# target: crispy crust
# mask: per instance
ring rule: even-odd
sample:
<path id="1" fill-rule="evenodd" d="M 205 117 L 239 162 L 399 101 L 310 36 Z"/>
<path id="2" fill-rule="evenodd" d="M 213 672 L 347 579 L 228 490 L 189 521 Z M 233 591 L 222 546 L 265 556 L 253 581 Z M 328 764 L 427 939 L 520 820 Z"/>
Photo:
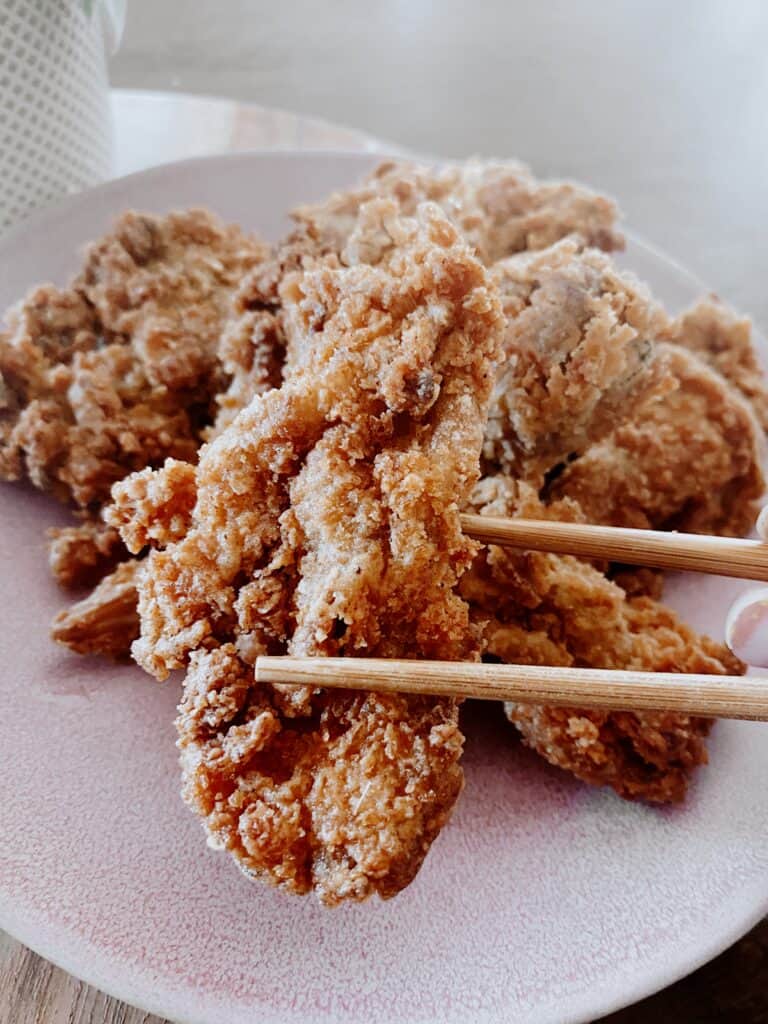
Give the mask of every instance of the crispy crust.
<path id="1" fill-rule="evenodd" d="M 104 577 L 87 597 L 59 613 L 54 620 L 51 631 L 52 639 L 80 654 L 95 654 L 116 658 L 125 657 L 139 632 L 136 585 L 144 563 L 133 559 L 122 563 L 111 573 Z"/>
<path id="2" fill-rule="evenodd" d="M 87 519 L 77 525 L 61 528 L 52 528 L 47 531 L 48 540 L 49 566 L 53 575 L 61 586 L 70 589 L 93 586 L 119 563 L 128 557 L 128 552 L 117 530 L 97 520 Z"/>
<path id="3" fill-rule="evenodd" d="M 292 238 L 304 250 L 322 254 L 343 252 L 362 205 L 372 198 L 383 196 L 397 201 L 403 213 L 411 216 L 421 201 L 437 202 L 487 266 L 513 253 L 544 248 L 568 235 L 577 234 L 588 244 L 609 250 L 623 248 L 623 238 L 615 227 L 619 212 L 612 201 L 571 183 L 539 182 L 524 165 L 513 161 L 501 163 L 469 161 L 459 166 L 438 168 L 410 163 L 386 162 L 379 166 L 360 188 L 334 194 L 322 204 L 301 207 L 293 213 L 298 226 Z M 353 248 L 348 250 L 351 259 L 365 259 L 365 251 Z"/>
<path id="4" fill-rule="evenodd" d="M 230 850 L 245 873 L 299 895 L 314 889 L 325 904 L 336 905 L 347 899 L 364 900 L 374 892 L 384 899 L 395 895 L 414 878 L 432 842 L 446 822 L 463 785 L 458 763 L 463 743 L 452 702 L 358 693 L 342 698 L 320 694 L 314 698 L 311 716 L 285 717 L 271 693 L 254 688 L 252 675 L 230 644 L 211 651 L 197 651 L 192 657 L 178 719 L 185 801 L 205 818 L 211 846 Z"/>
<path id="5" fill-rule="evenodd" d="M 403 215 L 413 216 L 419 204 L 428 201 L 439 205 L 486 266 L 517 252 L 544 248 L 567 236 L 576 234 L 587 244 L 608 251 L 624 248 L 624 238 L 615 226 L 620 214 L 613 201 L 569 182 L 538 182 L 524 165 L 517 162 L 485 162 L 474 160 L 459 165 L 441 168 L 407 162 L 384 161 L 361 185 L 333 194 L 321 203 L 301 206 L 291 213 L 296 225 L 279 246 L 274 260 L 256 268 L 250 288 L 264 306 L 275 308 L 279 283 L 286 272 L 311 266 L 314 261 L 333 254 L 349 265 L 368 258 L 364 246 L 378 243 L 371 237 L 349 243 L 362 206 L 378 197 L 395 201 Z"/>
<path id="6" fill-rule="evenodd" d="M 492 273 L 502 296 L 506 320 L 505 357 L 494 389 L 483 452 L 489 470 L 536 479 L 565 458 L 577 454 L 612 431 L 633 405 L 662 391 L 666 382 L 662 360 L 658 360 L 654 340 L 666 323 L 666 316 L 642 284 L 627 274 L 620 274 L 607 256 L 594 249 L 584 249 L 570 238 L 540 252 L 521 254 L 495 264 Z"/>
<path id="7" fill-rule="evenodd" d="M 590 522 L 642 528 L 677 529 L 693 532 L 742 535 L 751 529 L 765 485 L 762 469 L 763 447 L 761 430 L 749 405 L 725 380 L 693 354 L 677 346 L 663 345 L 666 362 L 678 388 L 642 407 L 634 417 L 565 468 L 549 490 L 550 498 L 570 497 L 579 504 Z"/>
<path id="8" fill-rule="evenodd" d="M 268 255 L 264 247 L 232 227 L 223 227 L 210 214 L 196 210 L 160 218 L 128 213 L 119 218 L 112 232 L 89 249 L 83 271 L 72 288 L 60 291 L 50 286 L 39 287 L 7 315 L 9 330 L 0 340 L 0 476 L 5 479 L 28 478 L 34 485 L 80 507 L 95 509 L 108 499 L 112 484 L 133 470 L 160 464 L 167 457 L 194 461 L 202 427 L 210 421 L 212 398 L 226 379 L 218 369 L 217 346 L 233 292 L 243 272 Z"/>
<path id="9" fill-rule="evenodd" d="M 471 573 L 463 578 L 460 592 L 471 602 L 474 615 L 486 625 L 487 655 L 508 663 L 713 673 L 742 673 L 745 667 L 723 647 L 685 627 L 670 610 L 649 597 L 630 597 L 593 566 L 572 557 L 532 552 L 518 553 L 491 546 L 478 557 Z M 623 798 L 665 803 L 682 800 L 695 767 L 706 762 L 705 739 L 712 723 L 706 719 L 676 714 L 641 712 L 610 712 L 509 703 L 504 708 L 526 743 L 550 762 L 591 784 L 611 786 Z M 548 508 L 540 503 L 531 487 L 501 478 L 485 478 L 474 491 L 472 506 L 480 513 L 577 520 L 582 516 L 577 506 L 567 501 Z"/>
<path id="10" fill-rule="evenodd" d="M 366 261 L 342 268 L 336 259 L 285 279 L 281 291 L 290 358 L 283 387 L 258 397 L 202 452 L 195 472 L 196 502 L 183 537 L 150 555 L 139 586 L 142 635 L 133 648 L 137 661 L 161 679 L 171 669 L 190 664 L 178 723 L 186 800 L 203 816 L 214 844 L 230 849 L 244 870 L 297 893 L 314 888 L 325 903 L 392 895 L 412 878 L 462 788 L 456 702 L 334 693 L 291 687 L 264 688 L 255 684 L 250 666 L 260 652 L 463 658 L 478 657 L 478 640 L 465 603 L 452 591 L 477 549 L 461 533 L 457 509 L 478 476 L 481 438 L 502 325 L 499 303 L 482 269 L 436 206 L 419 208 L 417 221 L 400 217 L 395 203 L 380 199 L 361 211 L 358 233 Z M 116 492 L 125 538 L 130 539 L 132 508 L 139 508 L 140 530 L 149 535 L 144 507 L 130 496 L 131 480 Z M 163 509 L 174 483 L 168 470 L 143 475 L 142 494 L 161 493 Z"/>
<path id="11" fill-rule="evenodd" d="M 694 352 L 716 370 L 738 390 L 750 404 L 763 429 L 768 431 L 768 385 L 752 337 L 752 325 L 749 318 L 741 317 L 714 296 L 703 298 L 673 321 L 665 335 L 666 339 Z"/>
<path id="12" fill-rule="evenodd" d="M 112 487 L 112 502 L 104 511 L 105 520 L 118 534 L 131 554 L 138 555 L 147 546 L 163 547 L 182 539 L 189 528 L 197 495 L 195 467 L 189 463 L 168 459 L 160 473 L 147 469 L 130 475 Z"/>

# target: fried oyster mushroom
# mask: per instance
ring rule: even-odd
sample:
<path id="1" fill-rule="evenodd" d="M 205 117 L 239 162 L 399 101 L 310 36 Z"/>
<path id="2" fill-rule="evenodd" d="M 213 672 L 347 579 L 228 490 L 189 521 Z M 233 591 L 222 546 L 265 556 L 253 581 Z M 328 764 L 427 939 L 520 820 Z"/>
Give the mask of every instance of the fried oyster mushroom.
<path id="1" fill-rule="evenodd" d="M 568 238 L 545 250 L 513 256 L 496 264 L 491 271 L 501 293 L 506 321 L 503 362 L 494 389 L 483 452 L 487 467 L 518 477 L 540 479 L 546 471 L 610 433 L 632 407 L 665 389 L 666 377 L 654 341 L 667 323 L 665 314 L 638 280 L 617 270 L 609 258 L 595 249 L 585 249 L 576 241 Z"/>
<path id="2" fill-rule="evenodd" d="M 725 647 L 693 632 L 671 611 L 650 597 L 629 597 L 595 567 L 576 558 L 537 552 L 517 552 L 492 546 L 484 550 L 460 583 L 460 593 L 470 602 L 475 618 L 486 623 L 486 655 L 505 663 L 741 675 L 746 668 Z M 609 786 L 625 799 L 667 803 L 683 800 L 694 769 L 707 762 L 706 738 L 711 726 L 711 719 L 666 712 L 618 712 L 509 703 L 504 710 L 527 744 L 552 764 L 595 786 Z M 531 486 L 497 476 L 481 480 L 472 495 L 471 508 L 479 513 L 579 521 L 584 517 L 575 503 L 568 501 L 544 507 Z"/>
<path id="3" fill-rule="evenodd" d="M 565 468 L 548 490 L 549 500 L 567 497 L 576 501 L 589 522 L 640 528 L 668 529 L 739 536 L 751 530 L 764 489 L 762 432 L 750 406 L 728 382 L 693 353 L 677 345 L 659 345 L 676 388 L 642 406 L 632 418 L 618 427 L 609 437 L 592 447 Z"/>
<path id="4" fill-rule="evenodd" d="M 320 203 L 302 205 L 291 213 L 295 226 L 277 248 L 276 259 L 260 268 L 254 276 L 254 286 L 266 307 L 276 303 L 279 283 L 284 273 L 311 264 L 313 260 L 345 252 L 362 206 L 373 199 L 384 198 L 396 201 L 403 215 L 413 216 L 419 204 L 426 201 L 437 203 L 486 265 L 517 252 L 544 248 L 567 236 L 578 235 L 586 244 L 608 251 L 624 248 L 624 239 L 616 225 L 620 214 L 612 200 L 569 182 L 539 182 L 522 163 L 471 160 L 458 165 L 438 167 L 405 161 L 385 161 L 359 185 L 332 194 Z M 349 255 L 352 261 L 366 258 L 364 250 Z M 369 235 L 362 245 L 378 244 Z"/>
<path id="5" fill-rule="evenodd" d="M 752 336 L 752 327 L 749 319 L 740 316 L 713 295 L 703 298 L 673 321 L 664 336 L 667 340 L 687 348 L 702 358 L 736 388 L 750 404 L 763 429 L 768 431 L 768 385 L 765 371 L 760 363 Z"/>
<path id="6" fill-rule="evenodd" d="M 111 519 L 128 543 L 157 543 L 139 580 L 140 639 L 133 645 L 136 660 L 159 679 L 178 666 L 188 668 L 178 721 L 185 801 L 203 817 L 212 845 L 230 850 L 243 871 L 298 894 L 314 889 L 325 904 L 395 895 L 413 878 L 463 787 L 456 701 L 265 686 L 254 681 L 253 662 L 259 653 L 473 659 L 479 656 L 479 636 L 455 587 L 478 548 L 460 532 L 459 509 L 479 475 L 479 454 L 502 325 L 499 301 L 482 267 L 435 205 L 419 206 L 415 219 L 402 217 L 392 201 L 378 200 L 363 208 L 353 233 L 366 257 L 346 267 L 333 257 L 305 272 L 286 276 L 281 288 L 290 356 L 282 387 L 256 398 L 201 453 L 198 465 L 178 483 L 179 505 L 168 499 L 167 470 L 124 481 L 116 490 Z M 161 495 L 154 524 L 151 492 Z M 193 483 L 195 507 L 187 507 Z"/>
<path id="7" fill-rule="evenodd" d="M 234 227 L 226 227 L 204 210 L 192 210 L 160 217 L 133 213 L 122 214 L 109 234 L 88 248 L 82 272 L 67 289 L 39 286 L 6 314 L 7 331 L 0 335 L 0 479 L 25 479 L 78 509 L 86 522 L 54 535 L 50 567 L 62 585 L 90 585 L 128 554 L 115 543 L 114 533 L 100 526 L 97 515 L 115 481 L 147 465 L 161 465 L 166 457 L 194 461 L 204 428 L 211 420 L 214 396 L 229 380 L 218 358 L 219 337 L 230 314 L 231 298 L 242 276 L 269 253 L 265 246 Z"/>

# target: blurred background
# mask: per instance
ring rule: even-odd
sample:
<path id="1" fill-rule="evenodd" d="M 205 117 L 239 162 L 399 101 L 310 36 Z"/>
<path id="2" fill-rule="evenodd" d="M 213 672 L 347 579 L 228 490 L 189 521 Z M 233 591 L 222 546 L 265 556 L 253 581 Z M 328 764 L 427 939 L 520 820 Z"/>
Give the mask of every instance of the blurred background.
<path id="1" fill-rule="evenodd" d="M 707 283 L 768 326 L 768 297 L 762 280 L 768 268 L 768 115 L 768 4 L 763 0 L 542 0 L 532 3 L 503 0 L 327 0 L 321 7 L 306 0 L 272 3 L 249 0 L 129 0 L 123 42 L 109 69 L 114 87 L 180 91 L 234 98 L 327 119 L 420 153 L 459 157 L 474 154 L 520 157 L 541 174 L 575 177 L 618 197 L 631 228 L 685 264 Z"/>

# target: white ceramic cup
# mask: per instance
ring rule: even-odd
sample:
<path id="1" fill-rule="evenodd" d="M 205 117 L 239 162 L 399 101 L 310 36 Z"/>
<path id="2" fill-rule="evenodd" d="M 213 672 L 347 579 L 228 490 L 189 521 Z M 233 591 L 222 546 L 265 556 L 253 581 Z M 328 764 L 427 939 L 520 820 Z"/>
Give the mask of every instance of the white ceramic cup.
<path id="1" fill-rule="evenodd" d="M 0 0 L 0 232 L 29 214 L 34 209 L 54 199 L 110 177 L 112 154 L 112 129 L 107 72 L 107 55 L 115 47 L 122 31 L 125 0 Z"/>

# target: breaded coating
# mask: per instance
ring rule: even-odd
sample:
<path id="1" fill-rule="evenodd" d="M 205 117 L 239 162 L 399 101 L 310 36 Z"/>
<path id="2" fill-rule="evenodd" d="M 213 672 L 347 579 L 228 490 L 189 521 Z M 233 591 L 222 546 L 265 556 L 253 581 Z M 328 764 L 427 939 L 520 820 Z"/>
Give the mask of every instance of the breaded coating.
<path id="1" fill-rule="evenodd" d="M 264 264 L 256 274 L 257 288 L 265 303 L 274 302 L 283 273 L 312 263 L 314 259 L 336 254 L 347 264 L 367 259 L 364 248 L 348 247 L 349 238 L 357 223 L 361 207 L 372 199 L 385 197 L 397 202 L 403 215 L 413 215 L 418 205 L 425 201 L 436 202 L 487 266 L 516 252 L 544 248 L 569 235 L 578 235 L 585 243 L 608 251 L 624 248 L 624 238 L 615 226 L 620 214 L 613 201 L 569 182 L 539 182 L 524 165 L 517 162 L 487 162 L 471 160 L 458 165 L 438 167 L 408 162 L 385 161 L 360 185 L 333 194 L 321 203 L 299 207 L 291 214 L 297 225 L 278 248 L 277 260 Z M 378 243 L 370 236 L 366 236 L 365 245 Z"/>
<path id="2" fill-rule="evenodd" d="M 234 290 L 245 271 L 267 256 L 265 247 L 233 227 L 225 227 L 203 210 L 158 217 L 128 213 L 119 218 L 112 233 L 90 247 L 82 273 L 73 287 L 62 292 L 48 285 L 37 289 L 7 315 L 8 333 L 0 337 L 0 477 L 7 479 L 29 478 L 32 484 L 82 508 L 94 509 L 108 499 L 111 485 L 131 471 L 162 463 L 167 456 L 194 462 L 202 428 L 211 421 L 213 396 L 227 382 L 217 360 L 217 348 Z"/>
<path id="3" fill-rule="evenodd" d="M 697 634 L 651 597 L 629 597 L 594 567 L 576 558 L 537 552 L 517 552 L 492 546 L 483 551 L 461 583 L 460 592 L 472 604 L 474 616 L 486 622 L 487 655 L 508 663 L 724 674 L 743 672 L 745 667 L 723 646 Z M 707 762 L 705 741 L 712 721 L 680 714 L 647 712 L 612 712 L 508 703 L 504 708 L 526 743 L 553 764 L 594 785 L 610 785 L 621 797 L 665 803 L 683 799 L 694 767 Z M 471 508 L 485 514 L 578 520 L 581 512 L 571 501 L 545 507 L 530 486 L 499 477 L 483 479 L 473 493 Z"/>
<path id="4" fill-rule="evenodd" d="M 224 328 L 218 347 L 218 357 L 223 371 L 229 378 L 228 386 L 216 395 L 217 412 L 214 424 L 205 434 L 208 439 L 212 438 L 231 422 L 240 410 L 246 406 L 253 397 L 281 384 L 284 358 L 285 342 L 279 309 L 264 308 L 258 286 L 259 269 L 246 276 L 235 296 L 233 316 Z"/>
<path id="5" fill-rule="evenodd" d="M 753 341 L 751 321 L 746 317 L 741 317 L 713 295 L 701 299 L 693 306 L 674 320 L 665 334 L 666 339 L 695 352 L 731 383 L 750 403 L 763 429 L 768 431 L 768 384 Z"/>
<path id="6" fill-rule="evenodd" d="M 223 378 L 218 372 L 217 350 L 221 333 L 230 313 L 232 297 L 244 274 L 269 255 L 269 248 L 233 225 L 224 226 L 209 211 L 194 209 L 158 217 L 130 212 L 119 217 L 112 232 L 88 248 L 84 265 L 76 284 L 95 310 L 106 332 L 128 337 L 151 388 L 165 387 L 207 406 Z"/>
<path id="7" fill-rule="evenodd" d="M 47 531 L 48 540 L 49 564 L 52 573 L 61 586 L 70 589 L 93 586 L 119 563 L 128 557 L 128 552 L 116 529 L 94 519 L 87 519 L 77 525 L 60 528 L 52 528 Z"/>
<path id="8" fill-rule="evenodd" d="M 254 689 L 251 673 L 229 644 L 216 649 L 193 653 L 180 709 L 179 725 L 184 799 L 206 819 L 210 846 L 229 850 L 246 873 L 297 894 L 315 890 L 325 905 L 336 905 L 346 899 L 363 900 L 375 892 L 384 899 L 394 896 L 413 879 L 434 839 L 447 821 L 463 783 L 457 763 L 464 744 L 452 702 L 396 695 L 352 694 L 342 700 L 328 693 L 316 694 L 311 717 L 284 718 L 265 692 Z"/>
<path id="9" fill-rule="evenodd" d="M 136 556 L 147 546 L 166 546 L 183 538 L 188 530 L 197 496 L 195 467 L 189 463 L 168 459 L 159 473 L 149 468 L 131 475 L 113 486 L 112 503 L 104 509 L 105 520 L 121 537 L 128 551 Z"/>
<path id="10" fill-rule="evenodd" d="M 251 666 L 259 653 L 476 659 L 479 635 L 454 587 L 478 549 L 460 530 L 459 511 L 479 473 L 479 452 L 502 328 L 500 304 L 484 270 L 436 206 L 420 206 L 415 219 L 401 217 L 393 201 L 377 200 L 361 210 L 358 237 L 366 260 L 342 268 L 334 258 L 285 279 L 280 292 L 291 359 L 283 386 L 257 397 L 202 451 L 195 471 L 196 499 L 184 537 L 150 554 L 139 583 L 141 634 L 133 649 L 137 661 L 158 678 L 189 664 L 178 724 L 186 801 L 204 817 L 213 844 L 230 850 L 245 871 L 296 893 L 314 888 L 325 903 L 393 895 L 412 879 L 462 788 L 456 701 L 257 686 Z M 125 539 L 131 532 L 131 480 L 115 491 Z M 169 469 L 153 473 L 160 493 L 172 486 Z"/>
<path id="11" fill-rule="evenodd" d="M 100 524 L 99 514 L 113 483 L 135 470 L 162 464 L 167 457 L 194 462 L 204 433 L 217 409 L 216 394 L 235 387 L 244 400 L 247 389 L 244 349 L 219 356 L 222 333 L 230 318 L 233 296 L 243 277 L 268 256 L 268 248 L 235 227 L 226 227 L 206 211 L 194 210 L 158 217 L 129 212 L 120 217 L 109 234 L 89 247 L 82 272 L 68 289 L 40 286 L 6 314 L 7 332 L 0 335 L 0 479 L 29 479 L 34 486 L 50 491 L 88 517 L 82 524 L 53 532 L 48 561 L 55 576 L 65 587 L 93 585 L 128 554 L 114 531 Z M 91 618 L 84 618 L 78 626 L 81 635 Z"/>
<path id="12" fill-rule="evenodd" d="M 54 640 L 80 654 L 97 654 L 115 658 L 123 658 L 128 653 L 139 632 L 136 585 L 139 574 L 143 571 L 144 562 L 132 558 L 118 565 L 116 569 L 104 578 L 87 597 L 59 613 L 52 624 L 51 636 Z"/>
<path id="13" fill-rule="evenodd" d="M 720 376 L 695 355 L 677 346 L 661 345 L 667 365 L 678 386 L 663 397 L 645 404 L 632 419 L 618 427 L 613 434 L 567 466 L 549 489 L 549 498 L 570 497 L 577 502 L 590 522 L 629 527 L 666 529 L 739 536 L 752 529 L 764 486 L 762 432 L 748 403 Z"/>
<path id="14" fill-rule="evenodd" d="M 630 275 L 619 273 L 608 257 L 594 249 L 584 249 L 570 238 L 542 251 L 513 256 L 496 264 L 491 271 L 501 293 L 506 321 L 503 362 L 494 389 L 483 452 L 488 469 L 532 479 L 610 433 L 635 404 L 661 391 L 666 378 L 653 341 L 666 324 L 666 316 L 643 285 Z"/>

